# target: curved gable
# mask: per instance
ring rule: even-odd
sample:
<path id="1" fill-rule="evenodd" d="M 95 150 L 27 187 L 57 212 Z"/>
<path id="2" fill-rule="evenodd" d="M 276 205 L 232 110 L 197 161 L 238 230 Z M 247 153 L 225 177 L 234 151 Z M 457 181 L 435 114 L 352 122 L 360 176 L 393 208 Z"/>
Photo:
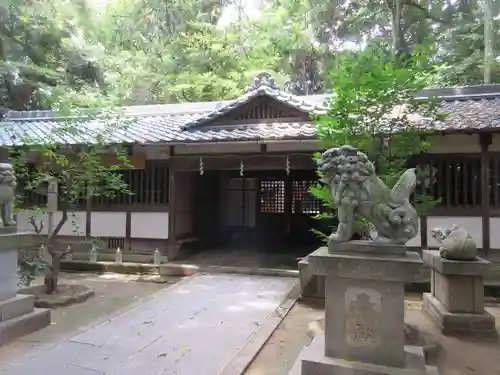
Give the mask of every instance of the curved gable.
<path id="1" fill-rule="evenodd" d="M 261 73 L 254 81 L 245 94 L 238 98 L 225 104 L 220 106 L 204 116 L 185 124 L 182 128 L 185 130 L 199 127 L 212 126 L 222 126 L 246 124 L 256 124 L 270 122 L 310 121 L 312 116 L 326 112 L 325 108 L 306 102 L 303 98 L 286 93 L 278 89 L 273 78 L 266 73 Z"/>

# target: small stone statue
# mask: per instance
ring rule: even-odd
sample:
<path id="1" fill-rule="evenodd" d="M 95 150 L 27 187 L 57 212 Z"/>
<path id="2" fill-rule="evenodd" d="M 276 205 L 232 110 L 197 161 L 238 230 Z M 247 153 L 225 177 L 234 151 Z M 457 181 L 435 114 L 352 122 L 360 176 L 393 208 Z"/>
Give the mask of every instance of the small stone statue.
<path id="1" fill-rule="evenodd" d="M 375 175 L 375 167 L 366 155 L 353 146 L 345 145 L 338 148 L 331 148 L 323 153 L 317 163 L 318 169 L 322 174 L 322 180 L 330 186 L 333 200 L 337 206 L 339 223 L 336 232 L 329 235 L 329 242 L 347 242 L 352 238 L 356 214 L 371 222 L 378 233 L 377 242 L 389 243 L 403 245 L 418 234 L 418 214 L 408 199 L 416 186 L 416 174 L 414 169 L 409 169 L 403 173 L 399 180 L 391 190 Z"/>
<path id="2" fill-rule="evenodd" d="M 17 182 L 12 165 L 7 163 L 0 163 L 0 213 L 1 219 L 0 226 L 6 227 L 15 226 L 16 224 L 13 218 L 13 207 L 15 196 L 16 196 L 15 191 L 17 184 Z"/>
<path id="3" fill-rule="evenodd" d="M 451 228 L 435 228 L 431 230 L 431 235 L 440 245 L 439 249 L 441 257 L 449 260 L 464 261 L 472 261 L 476 259 L 477 249 L 476 243 L 465 229 L 459 227 L 454 223 Z"/>

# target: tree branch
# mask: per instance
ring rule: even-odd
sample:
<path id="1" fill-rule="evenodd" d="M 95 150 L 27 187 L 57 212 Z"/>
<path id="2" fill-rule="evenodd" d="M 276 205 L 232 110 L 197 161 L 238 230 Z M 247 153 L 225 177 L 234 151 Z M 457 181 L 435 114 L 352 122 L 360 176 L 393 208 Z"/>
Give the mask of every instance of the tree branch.
<path id="1" fill-rule="evenodd" d="M 69 198 L 69 193 L 73 187 L 73 175 L 68 173 L 69 174 L 63 174 L 65 181 L 66 187 L 65 185 L 66 192 L 64 198 L 65 198 L 62 204 L 62 216 L 59 222 L 52 232 L 49 240 L 51 240 L 58 235 L 59 232 L 68 219 L 68 210 L 69 206 L 68 202 Z"/>
<path id="2" fill-rule="evenodd" d="M 73 252 L 73 249 L 72 251 L 71 246 L 68 246 L 67 250 L 60 253 L 59 258 L 61 259 L 63 258 L 67 255 Z"/>
<path id="3" fill-rule="evenodd" d="M 68 215 L 67 208 L 66 208 L 62 211 L 62 215 L 61 219 L 55 228 L 50 237 L 50 239 L 56 237 L 59 232 L 68 219 Z"/>
<path id="4" fill-rule="evenodd" d="M 28 220 L 29 222 L 33 227 L 37 235 L 42 238 L 43 237 L 41 234 L 42 231 L 44 227 L 43 221 L 41 221 L 39 227 L 37 223 L 36 224 L 35 216 L 30 216 Z"/>

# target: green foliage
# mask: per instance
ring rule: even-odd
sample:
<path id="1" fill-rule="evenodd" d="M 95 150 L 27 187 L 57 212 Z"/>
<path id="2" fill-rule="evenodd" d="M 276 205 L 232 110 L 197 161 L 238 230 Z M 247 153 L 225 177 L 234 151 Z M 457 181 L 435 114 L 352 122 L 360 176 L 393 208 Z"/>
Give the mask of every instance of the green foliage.
<path id="1" fill-rule="evenodd" d="M 429 75 L 433 73 L 429 58 L 432 52 L 426 45 L 416 48 L 411 56 L 396 56 L 376 45 L 371 45 L 362 51 L 345 54 L 331 72 L 330 77 L 335 87 L 327 115 L 318 117 L 317 126 L 317 134 L 325 148 L 336 147 L 347 144 L 357 147 L 375 163 L 377 175 L 391 188 L 409 165 L 410 157 L 426 151 L 428 144 L 423 140 L 426 126 L 439 116 L 435 101 L 415 99 L 415 94 L 424 88 Z M 330 211 L 318 219 L 324 219 L 335 212 L 334 206 L 328 186 L 317 185 L 311 188 L 312 193 L 323 201 Z M 417 196 L 415 200 L 417 210 L 421 212 L 434 204 L 429 198 Z M 359 221 L 360 228 L 366 228 L 368 223 Z"/>
<path id="2" fill-rule="evenodd" d="M 70 103 L 53 98 L 52 107 L 59 110 L 60 120 L 44 130 L 43 135 L 30 135 L 23 133 L 16 127 L 16 123 L 4 123 L 4 130 L 17 144 L 22 145 L 11 150 L 11 159 L 21 186 L 24 192 L 47 193 L 49 185 L 57 185 L 57 208 L 43 205 L 39 207 L 26 207 L 31 213 L 30 223 L 49 253 L 46 280 L 47 293 L 54 293 L 57 288 L 57 280 L 60 261 L 67 253 L 56 248 L 55 240 L 63 227 L 69 220 L 74 231 L 79 232 L 74 212 L 82 203 L 96 196 L 112 197 L 117 193 L 130 193 L 127 186 L 118 170 L 130 167 L 127 150 L 123 146 L 115 144 L 116 135 L 126 131 L 127 124 L 119 112 L 99 106 L 99 110 L 74 110 Z M 50 230 L 48 236 L 42 236 L 42 228 L 49 225 L 36 213 L 54 211 L 56 208 L 62 215 Z M 114 155 L 115 162 L 106 162 L 103 155 Z"/>
<path id="3" fill-rule="evenodd" d="M 359 49 L 377 39 L 400 50 L 411 51 L 429 37 L 435 35 L 436 50 L 433 57 L 437 69 L 428 78 L 427 85 L 438 86 L 474 84 L 482 83 L 484 70 L 484 1 L 414 0 L 399 0 L 400 14 L 396 14 L 395 1 L 372 0 L 346 1 L 293 0 L 267 1 L 252 5 L 261 9 L 258 17 L 248 17 L 242 7 L 243 1 L 207 0 L 114 0 L 105 6 L 86 0 L 66 0 L 14 1 L 0 0 L 0 109 L 34 109 L 51 107 L 45 100 L 54 89 L 64 88 L 79 107 L 86 107 L 89 101 L 104 95 L 115 105 L 151 104 L 235 98 L 242 92 L 255 74 L 263 70 L 274 73 L 280 84 L 294 94 L 312 94 L 324 92 L 332 87 L 326 75 L 346 49 L 355 47 Z M 498 52 L 500 39 L 497 6 L 493 16 L 493 49 L 496 53 L 492 68 L 493 83 L 499 80 Z M 231 22 L 222 24 L 221 19 L 228 6 L 236 8 Z"/>
<path id="4" fill-rule="evenodd" d="M 19 286 L 29 287 L 35 279 L 45 268 L 43 263 L 39 260 L 37 256 L 31 255 L 24 250 L 20 249 L 18 252 L 18 264 Z"/>
<path id="5" fill-rule="evenodd" d="M 73 2 L 65 0 L 54 1 L 42 0 L 34 2 L 25 0 L 11 1 L 0 0 L 0 72 L 2 79 L 0 86 L 0 106 L 4 109 L 23 109 L 44 108 L 43 99 L 48 89 L 64 82 L 70 82 L 75 90 L 85 82 L 100 88 L 104 85 L 102 73 L 99 66 L 93 58 L 90 45 L 84 42 L 85 36 L 82 27 L 90 24 L 85 0 Z"/>
<path id="6" fill-rule="evenodd" d="M 82 199 L 87 199 L 93 196 L 102 196 L 111 197 L 120 192 L 129 191 L 120 174 L 115 172 L 130 166 L 127 157 L 127 153 L 123 146 L 113 145 L 113 136 L 118 132 L 125 130 L 125 126 L 119 116 L 111 112 L 107 113 L 103 109 L 97 114 L 92 111 L 81 112 L 75 111 L 61 112 L 62 120 L 44 134 L 43 139 L 36 137 L 23 135 L 18 138 L 19 143 L 25 145 L 14 150 L 11 155 L 17 176 L 23 183 L 24 191 L 41 192 L 50 180 L 57 182 L 58 187 L 59 209 L 64 212 L 69 212 L 74 210 Z M 110 164 L 103 162 L 103 156 L 105 152 L 113 153 L 118 163 Z M 62 135 L 75 141 L 66 144 L 61 142 Z M 16 139 L 15 130 L 13 127 L 5 129 Z M 37 163 L 35 168 L 31 167 L 35 156 Z M 73 145 L 82 141 L 80 146 Z M 55 230 L 54 236 L 58 234 Z"/>

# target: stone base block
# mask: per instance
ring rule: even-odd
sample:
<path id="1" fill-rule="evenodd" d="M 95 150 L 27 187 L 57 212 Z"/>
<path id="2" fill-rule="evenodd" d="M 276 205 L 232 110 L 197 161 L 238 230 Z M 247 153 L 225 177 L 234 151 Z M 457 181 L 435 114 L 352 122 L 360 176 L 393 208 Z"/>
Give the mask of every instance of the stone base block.
<path id="1" fill-rule="evenodd" d="M 496 337 L 498 334 L 495 328 L 495 320 L 493 316 L 486 311 L 482 314 L 460 313 L 450 313 L 440 301 L 429 293 L 425 293 L 423 299 L 422 311 L 428 315 L 440 328 L 441 332 L 445 335 L 456 336 L 473 336 Z"/>
<path id="2" fill-rule="evenodd" d="M 36 308 L 31 312 L 5 321 L 0 323 L 0 346 L 17 338 L 27 335 L 45 327 L 50 324 L 51 317 L 50 316 L 50 310 L 46 309 L 40 309 Z"/>
<path id="3" fill-rule="evenodd" d="M 346 359 L 326 357 L 324 354 L 324 335 L 317 335 L 309 346 L 304 349 L 297 360 L 289 375 L 393 375 L 439 375 L 436 368 L 425 365 L 425 359 L 422 347 L 409 346 L 405 346 L 406 362 L 406 366 L 403 368 L 392 367 L 354 361 L 350 361 Z"/>
<path id="4" fill-rule="evenodd" d="M 311 271 L 307 257 L 299 261 L 298 265 L 300 285 L 301 293 L 301 297 L 308 298 L 312 298 L 325 299 L 325 276 L 313 275 Z"/>
<path id="5" fill-rule="evenodd" d="M 14 297 L 0 302 L 0 323 L 10 319 L 15 318 L 19 316 L 33 312 L 35 299 L 33 295 L 23 295 L 19 294 Z"/>

